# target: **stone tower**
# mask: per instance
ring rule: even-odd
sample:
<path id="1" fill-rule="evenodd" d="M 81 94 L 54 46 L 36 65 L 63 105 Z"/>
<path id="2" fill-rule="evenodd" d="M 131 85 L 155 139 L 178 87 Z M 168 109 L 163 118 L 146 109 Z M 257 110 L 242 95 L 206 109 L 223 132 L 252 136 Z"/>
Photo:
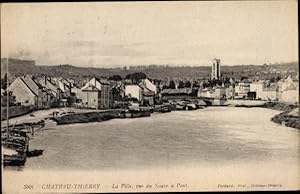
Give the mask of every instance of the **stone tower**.
<path id="1" fill-rule="evenodd" d="M 221 76 L 220 67 L 220 59 L 215 59 L 217 58 L 213 59 L 212 68 L 211 79 L 220 80 Z"/>

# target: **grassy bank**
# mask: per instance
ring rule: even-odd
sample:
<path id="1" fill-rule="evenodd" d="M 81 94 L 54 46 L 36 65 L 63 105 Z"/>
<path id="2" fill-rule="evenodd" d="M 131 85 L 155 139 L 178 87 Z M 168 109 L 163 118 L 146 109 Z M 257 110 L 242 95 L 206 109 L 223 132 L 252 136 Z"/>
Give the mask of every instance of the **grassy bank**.
<path id="1" fill-rule="evenodd" d="M 299 107 L 298 105 L 294 105 L 281 103 L 277 102 L 266 102 L 263 107 L 272 109 L 277 110 L 283 111 L 283 112 L 271 118 L 272 121 L 279 124 L 295 128 L 300 129 L 300 123 L 299 114 L 299 110 L 297 115 L 297 109 L 299 109 Z M 292 110 L 294 112 L 296 112 L 296 114 L 291 114 Z"/>
<path id="2" fill-rule="evenodd" d="M 276 115 L 270 119 L 272 120 L 272 121 L 276 123 L 290 127 L 297 128 L 295 129 L 300 129 L 300 123 L 299 116 L 297 117 L 289 115 L 287 112 L 283 112 L 283 113 L 278 114 L 280 115 Z"/>
<path id="3" fill-rule="evenodd" d="M 251 108 L 256 107 L 267 108 L 275 110 L 283 111 L 283 112 L 271 118 L 272 121 L 281 125 L 285 125 L 286 126 L 295 128 L 300 129 L 300 125 L 299 110 L 298 111 L 298 115 L 296 109 L 300 107 L 299 106 L 294 104 L 287 104 L 279 102 L 265 102 L 262 104 L 241 103 L 240 104 L 238 100 L 237 103 L 234 104 L 234 107 L 240 107 Z M 292 111 L 297 113 L 291 114 Z"/>
<path id="4" fill-rule="evenodd" d="M 286 112 L 290 112 L 296 108 L 300 106 L 297 105 L 287 104 L 279 102 L 267 102 L 261 107 L 268 108 L 275 110 L 278 110 Z"/>

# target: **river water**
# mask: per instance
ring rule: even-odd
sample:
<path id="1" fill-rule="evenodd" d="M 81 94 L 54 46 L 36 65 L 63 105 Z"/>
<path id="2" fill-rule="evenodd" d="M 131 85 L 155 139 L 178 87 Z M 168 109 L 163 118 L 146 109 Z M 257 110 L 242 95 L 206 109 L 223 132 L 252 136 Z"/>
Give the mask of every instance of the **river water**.
<path id="1" fill-rule="evenodd" d="M 130 119 L 115 119 L 99 123 L 95 123 L 64 125 L 57 126 L 37 132 L 30 143 L 30 149 L 44 149 L 44 154 L 38 157 L 28 158 L 23 171 L 32 170 L 63 170 L 116 172 L 124 170 L 135 172 L 152 169 L 150 170 L 157 173 L 159 169 L 165 170 L 184 169 L 188 176 L 187 169 L 196 169 L 207 179 L 221 177 L 218 170 L 222 170 L 222 176 L 228 177 L 230 173 L 234 173 L 234 177 L 244 178 L 252 175 L 251 179 L 274 180 L 282 181 L 290 179 L 297 182 L 299 171 L 298 165 L 300 160 L 299 149 L 299 141 L 300 135 L 299 130 L 279 125 L 269 119 L 280 111 L 260 108 L 212 107 L 207 108 L 193 111 L 176 111 L 162 114 L 154 113 L 150 117 Z"/>
<path id="2" fill-rule="evenodd" d="M 27 159 L 26 168 L 33 169 L 37 168 L 56 169 L 102 169 L 141 168 L 158 167 L 167 168 L 171 166 L 222 165 L 237 163 L 249 163 L 284 160 L 288 162 L 299 160 L 299 131 L 295 129 L 281 126 L 270 121 L 271 117 L 279 112 L 261 108 L 247 108 L 211 107 L 205 109 L 193 111 L 182 111 L 160 114 L 154 114 L 150 117 L 131 119 L 116 119 L 99 123 L 77 124 L 58 126 L 38 132 L 31 142 L 31 149 L 44 149 L 44 154 L 39 157 Z"/>

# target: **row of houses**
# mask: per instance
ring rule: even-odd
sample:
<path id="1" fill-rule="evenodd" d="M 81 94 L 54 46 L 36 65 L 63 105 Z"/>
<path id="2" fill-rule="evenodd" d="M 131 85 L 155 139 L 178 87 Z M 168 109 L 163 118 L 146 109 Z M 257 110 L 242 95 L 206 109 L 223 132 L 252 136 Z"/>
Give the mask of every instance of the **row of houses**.
<path id="1" fill-rule="evenodd" d="M 145 103 L 149 105 L 154 105 L 154 100 L 156 93 L 157 95 L 157 90 L 156 85 L 152 83 L 149 79 L 144 79 L 137 84 L 125 84 L 121 81 L 108 81 L 104 79 L 93 78 L 87 82 L 84 86 L 76 91 L 75 94 L 78 99 L 80 99 L 80 106 L 87 108 L 92 108 L 103 109 L 112 108 L 121 101 L 126 98 L 130 101 L 135 101 L 141 103 Z"/>
<path id="2" fill-rule="evenodd" d="M 26 74 L 26 76 L 16 78 L 7 89 L 13 93 L 17 102 L 24 106 L 32 106 L 36 109 L 43 109 L 62 106 L 76 106 L 84 108 L 103 109 L 113 108 L 125 101 L 137 102 L 141 104 L 150 105 L 154 105 L 157 99 L 166 99 L 191 96 L 203 98 L 238 98 L 264 100 L 279 101 L 289 103 L 298 103 L 299 89 L 298 81 L 290 76 L 275 83 L 270 83 L 262 80 L 251 82 L 248 80 L 243 80 L 238 83 L 223 84 L 219 86 L 203 88 L 204 87 L 196 88 L 191 87 L 189 88 L 165 89 L 161 90 L 154 82 L 146 78 L 134 84 L 129 82 L 108 80 L 107 79 L 91 78 L 81 87 L 76 86 L 74 80 L 61 77 L 50 77 L 44 76 L 36 78 Z"/>
<path id="3" fill-rule="evenodd" d="M 73 95 L 72 90 L 74 86 L 72 81 L 64 78 L 55 78 L 44 76 L 36 78 L 30 75 L 20 77 L 16 78 L 8 87 L 8 91 L 11 91 L 15 97 L 17 103 L 24 106 L 32 106 L 36 109 L 44 109 L 54 107 L 62 106 L 66 106 L 68 102 L 68 98 L 69 98 Z"/>
<path id="4" fill-rule="evenodd" d="M 295 103 L 299 102 L 299 85 L 298 80 L 297 78 L 293 78 L 289 75 L 287 78 L 279 80 L 278 82 L 271 83 L 267 81 L 261 80 L 249 83 L 248 82 L 244 82 L 237 86 L 243 85 L 243 88 L 239 87 L 237 87 L 237 93 L 239 97 L 254 99 L 277 101 L 288 103 Z"/>
<path id="5" fill-rule="evenodd" d="M 58 107 L 72 105 L 78 106 L 84 108 L 103 109 L 114 108 L 118 101 L 122 101 L 126 96 L 126 99 L 136 101 L 140 103 L 145 103 L 149 105 L 154 105 L 154 99 L 157 94 L 157 90 L 156 85 L 152 83 L 149 79 L 143 79 L 138 84 L 124 83 L 121 81 L 109 81 L 106 79 L 93 78 L 86 82 L 83 87 L 77 87 L 71 79 L 47 77 L 45 76 L 35 78 L 29 75 L 16 78 L 9 86 L 8 90 L 12 92 L 15 97 L 17 103 L 23 106 L 32 106 L 36 109 L 45 109 L 53 107 Z"/>
<path id="6" fill-rule="evenodd" d="M 14 97 L 15 95 L 16 102 L 17 102 L 24 106 L 32 106 L 36 108 L 37 109 L 42 109 L 49 108 L 53 106 L 56 104 L 59 98 L 59 93 L 55 92 L 48 87 L 45 87 L 36 81 L 29 75 L 23 77 L 19 77 L 16 79 L 9 85 L 8 90 L 13 92 Z"/>
<path id="7" fill-rule="evenodd" d="M 278 82 L 271 83 L 266 80 L 261 80 L 250 82 L 248 79 L 242 80 L 238 83 L 232 85 L 226 86 L 217 86 L 213 88 L 200 88 L 198 92 L 198 97 L 215 98 L 245 99 L 268 100 L 273 101 L 277 101 L 294 104 L 299 102 L 299 88 L 298 79 L 288 76 L 287 78 L 279 80 Z"/>

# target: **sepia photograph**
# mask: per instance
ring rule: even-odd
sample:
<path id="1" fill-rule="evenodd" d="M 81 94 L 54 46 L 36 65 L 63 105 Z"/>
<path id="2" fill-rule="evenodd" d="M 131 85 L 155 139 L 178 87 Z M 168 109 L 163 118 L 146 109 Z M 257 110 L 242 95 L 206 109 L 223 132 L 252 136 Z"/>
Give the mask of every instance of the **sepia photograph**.
<path id="1" fill-rule="evenodd" d="M 227 191 L 283 191 L 300 189 L 300 149 L 298 23 L 298 0 L 274 1 L 149 1 L 104 2 L 1 3 L 1 147 L 2 193 L 95 193 Z"/>

